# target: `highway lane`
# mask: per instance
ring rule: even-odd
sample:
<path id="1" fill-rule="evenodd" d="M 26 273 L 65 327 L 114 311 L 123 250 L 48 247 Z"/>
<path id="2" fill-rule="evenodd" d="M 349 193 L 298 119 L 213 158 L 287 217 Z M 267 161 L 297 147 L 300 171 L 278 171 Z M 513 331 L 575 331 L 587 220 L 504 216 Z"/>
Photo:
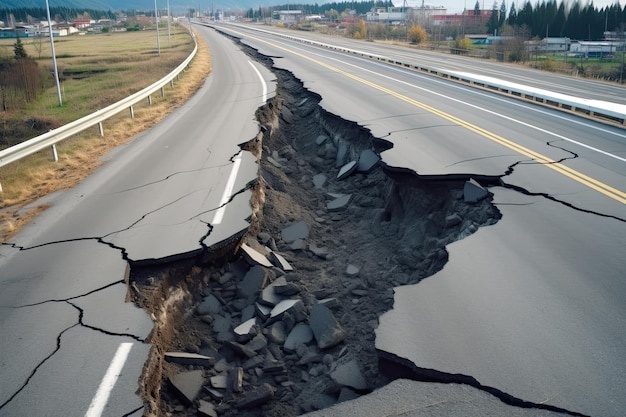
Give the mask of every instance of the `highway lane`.
<path id="1" fill-rule="evenodd" d="M 469 177 L 501 180 L 504 186 L 489 187 L 503 219 L 448 248 L 451 259 L 441 272 L 417 285 L 397 291 L 394 309 L 382 317 L 376 342 L 379 349 L 411 360 L 418 368 L 433 369 L 448 374 L 462 374 L 519 399 L 588 415 L 619 416 L 626 412 L 626 401 L 621 392 L 626 384 L 626 319 L 626 308 L 621 301 L 626 294 L 624 250 L 626 246 L 626 143 L 623 131 L 575 117 L 354 57 L 236 28 L 227 29 L 275 60 L 275 66 L 291 71 L 305 86 L 322 97 L 321 105 L 330 112 L 368 128 L 374 136 L 390 141 L 394 146 L 381 154 L 386 165 L 410 169 L 421 175 Z"/>
<path id="2" fill-rule="evenodd" d="M 307 32 L 262 25 L 253 25 L 258 29 L 339 46 L 393 59 L 406 63 L 456 71 L 463 71 L 492 77 L 529 86 L 581 97 L 626 104 L 626 86 L 575 77 L 571 77 L 543 71 L 538 71 L 521 65 L 505 63 L 500 63 L 421 49 L 409 48 L 403 46 L 377 42 L 366 42 L 339 36 L 326 35 L 315 32 Z"/>
<path id="3" fill-rule="evenodd" d="M 0 375 L 0 416 L 101 416 L 140 415 L 143 403 L 137 394 L 139 381 L 150 347 L 146 341 L 153 323 L 145 312 L 126 302 L 128 267 L 136 264 L 159 262 L 196 255 L 202 250 L 245 229 L 250 213 L 248 183 L 257 177 L 256 159 L 238 146 L 254 138 L 259 130 L 253 114 L 274 92 L 273 75 L 258 64 L 252 62 L 228 40 L 203 27 L 201 31 L 213 52 L 212 73 L 193 98 L 164 121 L 111 154 L 107 163 L 74 189 L 53 195 L 48 201 L 52 206 L 0 250 Z"/>

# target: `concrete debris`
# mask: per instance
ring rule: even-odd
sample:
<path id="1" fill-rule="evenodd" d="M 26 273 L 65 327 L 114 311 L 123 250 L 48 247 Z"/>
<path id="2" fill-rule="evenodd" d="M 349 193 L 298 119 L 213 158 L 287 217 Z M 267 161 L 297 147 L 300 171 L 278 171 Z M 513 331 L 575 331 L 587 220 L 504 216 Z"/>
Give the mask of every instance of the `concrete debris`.
<path id="1" fill-rule="evenodd" d="M 191 406 L 199 394 L 205 382 L 203 375 L 203 371 L 199 370 L 193 370 L 195 371 L 181 372 L 170 378 L 170 382 L 181 400 L 187 405 Z"/>
<path id="2" fill-rule="evenodd" d="M 269 162 L 274 166 L 278 168 L 282 168 L 282 164 L 272 157 L 268 155 L 267 160 Z"/>
<path id="3" fill-rule="evenodd" d="M 272 252 L 269 252 L 268 257 L 271 263 L 275 266 L 281 269 L 286 272 L 293 271 L 293 267 L 290 264 L 283 256 L 278 253 L 274 251 L 270 251 Z"/>
<path id="4" fill-rule="evenodd" d="M 367 383 L 355 358 L 345 363 L 340 364 L 331 372 L 330 376 L 336 383 L 353 388 L 357 390 L 363 390 L 367 389 Z"/>
<path id="5" fill-rule="evenodd" d="M 222 306 L 218 299 L 214 295 L 210 294 L 208 296 L 204 297 L 202 301 L 197 305 L 196 309 L 196 313 L 201 316 L 214 314 L 218 314 L 221 310 Z"/>
<path id="6" fill-rule="evenodd" d="M 301 239 L 307 239 L 309 235 L 310 228 L 308 224 L 303 221 L 299 221 L 281 230 L 281 236 L 283 241 L 288 244 Z"/>
<path id="7" fill-rule="evenodd" d="M 316 256 L 322 259 L 326 259 L 328 257 L 329 251 L 327 247 L 322 247 L 318 246 L 314 243 L 310 243 L 308 249 Z"/>
<path id="8" fill-rule="evenodd" d="M 203 417 L 218 417 L 218 415 L 213 404 L 207 401 L 201 400 L 199 400 L 198 409 L 198 416 Z"/>
<path id="9" fill-rule="evenodd" d="M 349 263 L 346 269 L 346 274 L 350 276 L 354 276 L 358 274 L 360 271 L 360 270 L 357 266 L 350 264 Z"/>
<path id="10" fill-rule="evenodd" d="M 309 325 L 303 323 L 299 323 L 293 328 L 287 337 L 285 341 L 284 346 L 285 351 L 290 352 L 294 352 L 297 346 L 301 344 L 307 344 L 313 340 L 313 333 Z"/>
<path id="11" fill-rule="evenodd" d="M 209 394 L 211 398 L 217 401 L 221 401 L 222 400 L 224 396 L 223 393 L 216 389 L 211 387 L 205 387 L 204 390 Z"/>
<path id="12" fill-rule="evenodd" d="M 273 308 L 268 306 L 261 304 L 257 302 L 255 305 L 256 314 L 263 320 L 267 320 L 269 317 L 272 309 Z"/>
<path id="13" fill-rule="evenodd" d="M 359 158 L 357 170 L 359 172 L 367 173 L 377 166 L 378 162 L 380 161 L 380 157 L 373 152 L 371 149 L 366 149 L 361 152 Z"/>
<path id="14" fill-rule="evenodd" d="M 239 296 L 244 298 L 248 298 L 255 297 L 265 286 L 267 277 L 265 268 L 259 265 L 255 265 L 246 274 L 243 279 L 239 284 L 238 289 Z"/>
<path id="15" fill-rule="evenodd" d="M 265 383 L 252 391 L 246 392 L 243 397 L 237 403 L 236 407 L 239 409 L 246 409 L 256 407 L 272 399 L 274 395 L 275 391 L 273 387 L 267 383 Z"/>
<path id="16" fill-rule="evenodd" d="M 284 283 L 279 283 L 274 286 L 274 290 L 276 294 L 287 297 L 297 295 L 301 291 L 299 286 L 292 282 L 288 282 Z"/>
<path id="17" fill-rule="evenodd" d="M 342 141 L 337 145 L 338 149 L 337 150 L 335 167 L 338 168 L 344 165 L 348 154 L 348 150 L 347 145 L 346 143 Z"/>
<path id="18" fill-rule="evenodd" d="M 275 306 L 272 310 L 270 314 L 270 319 L 275 318 L 280 318 L 284 313 L 289 312 L 293 316 L 297 318 L 296 320 L 299 321 L 303 320 L 306 316 L 305 315 L 305 307 L 302 300 L 296 299 L 288 299 L 282 301 Z"/>
<path id="19" fill-rule="evenodd" d="M 465 182 L 463 190 L 464 198 L 465 203 L 475 203 L 485 198 L 489 195 L 489 192 L 484 188 L 476 181 L 473 179 L 469 179 L 471 180 Z"/>
<path id="20" fill-rule="evenodd" d="M 273 266 L 269 261 L 264 255 L 247 245 L 244 242 L 241 246 L 241 252 L 244 258 L 248 264 L 253 266 L 255 265 L 259 265 L 270 268 Z"/>
<path id="21" fill-rule="evenodd" d="M 456 213 L 446 216 L 445 221 L 445 227 L 452 227 L 457 225 L 461 223 L 462 222 L 462 218 Z"/>
<path id="22" fill-rule="evenodd" d="M 330 309 L 335 309 L 339 307 L 339 302 L 337 298 L 331 297 L 332 298 L 327 298 L 319 300 L 318 303 L 323 305 Z"/>
<path id="23" fill-rule="evenodd" d="M 309 324 L 313 332 L 315 338 L 320 349 L 329 348 L 338 344 L 344 340 L 346 335 L 344 330 L 334 316 L 329 308 L 322 304 L 314 304 L 311 309 L 309 319 Z"/>
<path id="24" fill-rule="evenodd" d="M 327 180 L 327 176 L 323 174 L 318 174 L 313 176 L 313 183 L 315 188 L 318 189 L 322 189 L 325 184 Z"/>
<path id="25" fill-rule="evenodd" d="M 316 139 L 315 143 L 319 146 L 323 144 L 329 139 L 328 136 L 324 135 L 319 135 Z"/>
<path id="26" fill-rule="evenodd" d="M 215 389 L 226 389 L 228 386 L 228 379 L 226 375 L 218 375 L 210 377 L 210 382 L 211 386 Z"/>
<path id="27" fill-rule="evenodd" d="M 334 197 L 334 199 L 328 202 L 327 205 L 327 210 L 332 212 L 333 211 L 338 211 L 343 209 L 346 208 L 352 196 L 352 194 L 339 194 L 338 197 Z"/>
<path id="28" fill-rule="evenodd" d="M 236 335 L 241 337 L 242 336 L 248 336 L 252 337 L 257 332 L 253 329 L 256 324 L 256 318 L 251 318 L 238 326 L 233 330 Z"/>
<path id="29" fill-rule="evenodd" d="M 208 367 L 213 366 L 215 358 L 195 353 L 179 352 L 165 352 L 164 357 L 165 361 L 172 363 L 175 363 L 183 365 L 199 366 Z"/>
<path id="30" fill-rule="evenodd" d="M 237 393 L 241 393 L 243 390 L 243 368 L 239 367 L 234 367 L 236 368 L 231 368 L 228 372 L 228 384 L 232 392 Z"/>
<path id="31" fill-rule="evenodd" d="M 277 304 L 285 299 L 285 296 L 281 296 L 275 289 L 279 286 L 288 284 L 284 276 L 278 278 L 273 282 L 262 290 L 259 298 L 259 302 L 273 307 Z"/>
<path id="32" fill-rule="evenodd" d="M 307 247 L 306 241 L 303 239 L 297 239 L 290 244 L 289 248 L 293 251 L 301 251 L 306 249 Z"/>
<path id="33" fill-rule="evenodd" d="M 346 178 L 352 174 L 356 169 L 358 165 L 357 161 L 353 160 L 342 166 L 337 175 L 337 180 L 342 180 Z"/>
<path id="34" fill-rule="evenodd" d="M 287 336 L 285 326 L 281 320 L 272 324 L 267 332 L 267 336 L 270 342 L 280 345 L 284 344 Z"/>

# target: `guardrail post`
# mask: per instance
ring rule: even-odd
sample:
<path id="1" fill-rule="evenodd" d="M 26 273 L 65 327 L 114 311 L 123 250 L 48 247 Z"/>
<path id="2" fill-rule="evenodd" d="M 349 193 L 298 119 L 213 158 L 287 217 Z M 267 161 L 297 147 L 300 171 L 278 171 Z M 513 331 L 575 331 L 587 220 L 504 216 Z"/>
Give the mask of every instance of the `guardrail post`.
<path id="1" fill-rule="evenodd" d="M 148 98 L 148 104 L 151 105 L 152 103 L 152 99 L 150 94 L 147 98 Z"/>
<path id="2" fill-rule="evenodd" d="M 53 161 L 58 162 L 58 154 L 55 143 L 52 145 L 51 146 Z"/>
<path id="3" fill-rule="evenodd" d="M 104 136 L 104 134 L 102 122 L 98 122 L 98 126 L 99 136 L 102 137 Z"/>
<path id="4" fill-rule="evenodd" d="M 161 90 L 161 97 L 164 97 L 165 96 L 165 92 L 164 87 L 161 87 L 160 92 Z"/>
<path id="5" fill-rule="evenodd" d="M 174 88 L 174 81 L 173 80 L 174 79 L 170 80 L 170 84 L 171 88 Z"/>
<path id="6" fill-rule="evenodd" d="M 0 184 L 0 193 L 3 193 L 3 191 L 1 183 Z"/>
<path id="7" fill-rule="evenodd" d="M 134 110 L 132 104 L 129 108 L 130 112 L 130 117 L 133 118 L 134 118 Z"/>

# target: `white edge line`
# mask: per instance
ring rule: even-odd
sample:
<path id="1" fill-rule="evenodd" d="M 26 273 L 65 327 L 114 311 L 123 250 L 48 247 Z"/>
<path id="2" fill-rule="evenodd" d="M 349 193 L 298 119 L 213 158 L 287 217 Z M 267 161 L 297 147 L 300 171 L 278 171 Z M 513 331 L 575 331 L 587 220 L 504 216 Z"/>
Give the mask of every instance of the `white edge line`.
<path id="1" fill-rule="evenodd" d="M 220 201 L 218 209 L 215 214 L 211 224 L 216 225 L 221 223 L 225 212 L 226 204 L 231 196 L 236 178 L 241 162 L 241 152 L 233 160 L 234 163 L 225 187 L 224 192 Z M 248 62 L 256 73 L 260 80 L 262 85 L 262 105 L 267 101 L 267 85 L 260 72 L 250 60 Z"/>
<path id="2" fill-rule="evenodd" d="M 241 161 L 241 151 L 234 159 L 234 163 L 221 199 L 219 205 L 219 207 L 215 214 L 215 215 L 211 224 L 216 225 L 222 222 L 226 206 L 226 202 L 227 203 L 232 193 L 234 186 L 237 174 Z"/>
<path id="3" fill-rule="evenodd" d="M 112 390 L 116 383 L 122 369 L 133 345 L 133 343 L 121 343 L 116 352 L 110 364 L 86 413 L 85 412 L 85 417 L 100 417 L 106 405 Z"/>

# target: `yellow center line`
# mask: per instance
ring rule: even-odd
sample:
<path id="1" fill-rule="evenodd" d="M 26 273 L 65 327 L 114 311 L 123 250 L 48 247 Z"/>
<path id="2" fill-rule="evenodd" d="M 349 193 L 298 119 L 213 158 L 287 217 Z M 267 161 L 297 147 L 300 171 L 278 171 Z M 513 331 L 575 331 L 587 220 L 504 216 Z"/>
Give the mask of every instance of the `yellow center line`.
<path id="1" fill-rule="evenodd" d="M 399 93 L 323 62 L 300 53 L 262 39 L 235 31 L 237 33 L 305 59 L 327 69 L 397 98 L 407 103 L 436 115 L 442 118 L 467 129 L 485 138 L 497 143 L 534 160 L 555 171 L 603 194 L 621 203 L 626 205 L 626 193 L 601 182 L 582 173 L 566 166 L 550 158 L 503 137 L 449 114 Z"/>

